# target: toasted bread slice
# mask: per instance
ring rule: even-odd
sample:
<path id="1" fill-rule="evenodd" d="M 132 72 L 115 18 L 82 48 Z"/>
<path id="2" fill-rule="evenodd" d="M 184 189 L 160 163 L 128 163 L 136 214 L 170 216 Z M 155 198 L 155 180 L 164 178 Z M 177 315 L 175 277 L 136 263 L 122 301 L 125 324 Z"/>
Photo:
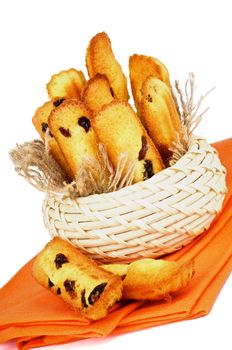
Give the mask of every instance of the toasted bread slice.
<path id="1" fill-rule="evenodd" d="M 73 68 L 70 69 L 66 70 L 65 70 L 53 75 L 47 85 L 47 89 L 48 95 L 51 98 L 61 97 L 70 98 L 81 99 L 82 93 L 83 90 L 86 84 L 86 80 L 82 71 L 78 71 Z"/>
<path id="2" fill-rule="evenodd" d="M 142 114 L 142 120 L 150 136 L 160 153 L 165 165 L 169 167 L 169 160 L 172 155 L 173 142 L 177 141 L 178 135 L 180 140 L 181 140 L 183 133 L 183 128 L 170 89 L 165 83 L 153 76 L 149 76 L 144 82 L 141 91 L 141 103 L 140 103 Z"/>
<path id="3" fill-rule="evenodd" d="M 135 54 L 129 57 L 129 70 L 131 86 L 133 96 L 136 108 L 140 117 L 141 113 L 140 103 L 141 99 L 141 90 L 143 83 L 147 78 L 149 76 L 154 76 L 161 80 L 170 87 L 170 83 L 169 74 L 167 69 L 163 63 L 156 58 L 151 57 L 142 55 Z"/>
<path id="4" fill-rule="evenodd" d="M 124 170 L 124 174 L 125 174 L 130 164 L 134 164 L 134 182 L 146 180 L 164 168 L 160 155 L 147 133 L 141 122 L 129 104 L 125 102 L 114 101 L 109 104 L 104 106 L 100 112 L 96 114 L 93 120 L 93 126 L 100 140 L 105 146 L 112 163 L 115 168 L 117 166 L 123 153 L 127 158 L 127 165 Z"/>
<path id="5" fill-rule="evenodd" d="M 47 132 L 48 132 L 49 136 L 47 140 L 48 141 L 48 145 L 52 155 L 54 158 L 59 164 L 63 170 L 64 170 L 70 180 L 72 178 L 72 174 L 70 169 L 67 163 L 53 134 L 49 131 L 47 130 L 49 129 L 48 124 L 48 119 L 52 110 L 62 103 L 65 99 L 55 99 L 46 102 L 36 110 L 35 114 L 32 119 L 33 124 L 38 132 L 42 140 L 45 141 L 45 136 Z"/>
<path id="6" fill-rule="evenodd" d="M 98 73 L 105 75 L 109 81 L 111 87 L 113 92 L 113 96 L 119 100 L 128 101 L 129 97 L 126 78 L 124 74 L 120 65 L 116 59 L 112 50 L 111 43 L 109 38 L 105 32 L 101 32 L 103 33 L 99 33 L 92 38 L 87 49 L 86 60 L 86 64 L 89 76 L 91 78 Z"/>
<path id="7" fill-rule="evenodd" d="M 78 101 L 67 100 L 62 105 L 51 112 L 48 123 L 50 130 L 54 135 L 65 158 L 71 170 L 74 177 L 75 177 L 80 166 L 85 158 L 92 160 L 99 160 L 99 154 L 97 144 L 97 138 L 92 126 L 91 113 L 84 104 Z"/>
<path id="8" fill-rule="evenodd" d="M 82 100 L 85 105 L 93 112 L 95 113 L 99 111 L 105 104 L 108 104 L 114 100 L 114 98 L 112 95 L 112 90 L 109 84 L 108 80 L 105 75 L 97 74 L 95 76 L 88 81 L 84 90 Z"/>

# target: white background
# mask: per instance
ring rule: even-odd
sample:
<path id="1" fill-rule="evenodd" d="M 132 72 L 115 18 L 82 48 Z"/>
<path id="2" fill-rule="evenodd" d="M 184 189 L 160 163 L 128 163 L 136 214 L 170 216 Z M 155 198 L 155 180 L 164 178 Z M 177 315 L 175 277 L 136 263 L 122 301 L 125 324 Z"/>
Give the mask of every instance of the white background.
<path id="1" fill-rule="evenodd" d="M 8 157 L 9 150 L 17 144 L 37 138 L 31 119 L 37 107 L 46 101 L 47 97 L 45 86 L 51 75 L 61 70 L 72 67 L 86 71 L 85 66 L 85 51 L 90 38 L 98 32 L 105 30 L 111 39 L 115 54 L 127 74 L 128 56 L 134 53 L 147 54 L 161 59 L 167 66 L 170 72 L 172 81 L 179 79 L 183 84 L 189 71 L 195 72 L 197 83 L 197 94 L 201 94 L 216 86 L 205 102 L 205 107 L 211 107 L 198 129 L 198 134 L 203 135 L 211 142 L 232 136 L 231 88 L 232 68 L 231 40 L 232 26 L 230 1 L 169 1 L 163 0 L 119 1 L 77 1 L 51 1 L 0 1 L 0 97 L 1 101 L 0 114 L 0 192 L 1 196 L 0 247 L 0 287 L 4 285 L 16 272 L 22 266 L 42 248 L 49 239 L 48 235 L 43 225 L 41 207 L 44 195 L 33 188 L 17 175 Z M 232 278 L 230 277 L 220 294 L 210 314 L 204 318 L 167 325 L 112 338 L 82 341 L 77 343 L 51 347 L 49 349 L 117 349 L 180 349 L 231 349 Z M 14 343 L 10 342 L 6 345 L 0 345 L 0 349 L 15 349 Z"/>

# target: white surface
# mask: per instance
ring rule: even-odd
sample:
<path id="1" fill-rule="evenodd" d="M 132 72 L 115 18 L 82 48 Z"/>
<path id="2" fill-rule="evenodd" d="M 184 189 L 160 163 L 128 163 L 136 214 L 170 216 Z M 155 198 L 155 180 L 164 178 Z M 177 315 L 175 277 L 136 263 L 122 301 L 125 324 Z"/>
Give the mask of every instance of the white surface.
<path id="1" fill-rule="evenodd" d="M 231 18 L 230 1 L 146 1 L 71 1 L 7 1 L 0 4 L 0 31 L 1 35 L 0 74 L 1 115 L 0 158 L 1 227 L 0 286 L 4 285 L 18 270 L 45 245 L 49 238 L 42 221 L 41 207 L 44 194 L 39 193 L 16 174 L 8 156 L 8 151 L 18 143 L 38 138 L 31 121 L 35 109 L 47 99 L 45 86 L 51 75 L 62 69 L 73 67 L 85 70 L 85 52 L 89 39 L 99 31 L 106 31 L 111 39 L 115 54 L 127 74 L 128 56 L 134 53 L 153 55 L 165 62 L 170 72 L 172 80 L 178 79 L 183 83 L 189 71 L 195 72 L 197 83 L 197 94 L 203 94 L 215 85 L 217 89 L 209 95 L 205 103 L 204 107 L 211 106 L 209 111 L 198 129 L 198 134 L 203 135 L 211 142 L 232 136 L 231 116 L 231 103 L 232 55 L 230 50 L 232 25 Z M 232 279 L 230 276 L 220 294 L 211 313 L 204 318 L 167 325 L 126 335 L 104 339 L 82 341 L 77 343 L 51 347 L 46 349 L 107 349 L 139 349 L 143 347 L 150 349 L 214 349 L 231 349 L 231 323 L 232 301 L 231 297 Z M 0 345 L 0 349 L 14 349 L 14 343 Z"/>

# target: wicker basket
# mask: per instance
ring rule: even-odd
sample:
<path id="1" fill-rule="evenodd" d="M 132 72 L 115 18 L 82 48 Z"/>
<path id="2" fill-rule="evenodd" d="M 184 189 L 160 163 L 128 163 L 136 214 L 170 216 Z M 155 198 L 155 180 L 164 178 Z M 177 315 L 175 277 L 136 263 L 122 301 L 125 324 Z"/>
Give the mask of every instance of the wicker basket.
<path id="1" fill-rule="evenodd" d="M 47 195 L 43 206 L 44 222 L 51 236 L 59 236 L 83 250 L 93 258 L 102 261 L 126 261 L 146 257 L 157 257 L 177 250 L 191 242 L 194 238 L 206 230 L 210 225 L 221 208 L 226 191 L 225 180 L 226 170 L 221 164 L 215 149 L 208 144 L 204 139 L 195 136 L 192 141 L 188 152 L 173 166 L 166 169 L 147 180 L 124 188 L 119 191 L 79 198 L 74 200 L 68 198 L 64 199 L 61 195 Z"/>

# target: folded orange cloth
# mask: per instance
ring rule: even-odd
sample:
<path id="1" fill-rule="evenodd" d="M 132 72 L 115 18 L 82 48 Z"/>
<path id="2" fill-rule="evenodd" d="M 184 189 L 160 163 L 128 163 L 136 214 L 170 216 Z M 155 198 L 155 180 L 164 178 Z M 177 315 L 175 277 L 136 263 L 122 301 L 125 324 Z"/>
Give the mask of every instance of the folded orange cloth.
<path id="1" fill-rule="evenodd" d="M 172 322 L 199 317 L 209 313 L 220 290 L 232 270 L 232 165 L 231 161 L 232 139 L 213 144 L 219 153 L 222 162 L 227 169 L 227 181 L 228 191 L 222 211 L 208 231 L 196 239 L 190 244 L 177 252 L 167 256 L 169 260 L 184 260 L 195 259 L 196 273 L 189 287 L 175 296 L 171 302 L 162 301 L 156 302 L 121 302 L 116 305 L 114 310 L 104 319 L 93 322 L 87 320 L 72 310 L 61 300 L 35 282 L 31 275 L 32 260 L 25 265 L 0 291 L 0 343 L 12 339 L 16 339 L 18 349 L 29 349 L 45 345 L 64 343 L 92 337 L 97 337 L 128 332 Z"/>

